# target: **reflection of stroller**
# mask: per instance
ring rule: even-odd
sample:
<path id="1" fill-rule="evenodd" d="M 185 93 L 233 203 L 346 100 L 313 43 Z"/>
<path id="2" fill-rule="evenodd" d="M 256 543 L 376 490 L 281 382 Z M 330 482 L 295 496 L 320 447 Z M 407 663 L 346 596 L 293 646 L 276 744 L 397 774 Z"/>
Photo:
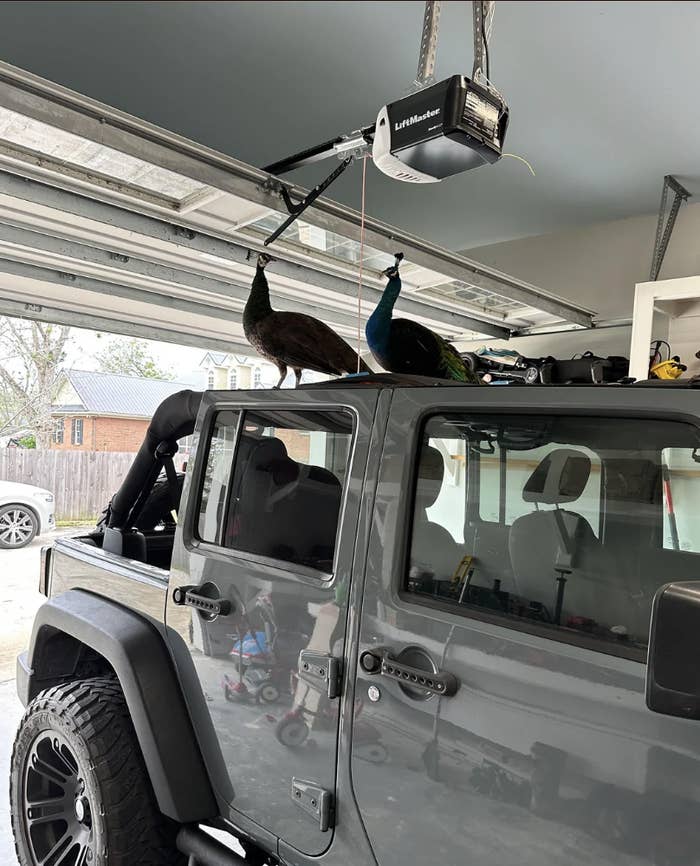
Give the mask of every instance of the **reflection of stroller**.
<path id="1" fill-rule="evenodd" d="M 246 621 L 247 629 L 241 634 L 237 634 L 230 655 L 237 668 L 237 675 L 223 674 L 222 686 L 226 700 L 233 701 L 251 700 L 266 703 L 274 703 L 284 696 L 290 697 L 294 687 L 292 678 L 300 651 L 308 642 L 308 635 L 277 629 L 269 597 L 261 597 L 255 607 L 262 628 L 254 628 Z"/>

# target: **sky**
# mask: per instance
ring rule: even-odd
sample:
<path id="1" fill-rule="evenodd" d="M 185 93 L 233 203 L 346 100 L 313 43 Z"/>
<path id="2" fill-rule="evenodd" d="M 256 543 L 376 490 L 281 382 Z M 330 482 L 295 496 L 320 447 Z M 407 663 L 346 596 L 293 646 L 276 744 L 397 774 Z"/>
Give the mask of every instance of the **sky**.
<path id="1" fill-rule="evenodd" d="M 157 366 L 173 371 L 173 380 L 185 384 L 203 386 L 203 379 L 199 364 L 207 350 L 180 346 L 175 344 L 152 341 L 143 341 Z M 72 328 L 72 337 L 66 351 L 65 367 L 82 370 L 98 370 L 99 366 L 96 355 L 102 351 L 111 340 L 129 341 L 130 337 L 121 337 L 102 332 Z"/>

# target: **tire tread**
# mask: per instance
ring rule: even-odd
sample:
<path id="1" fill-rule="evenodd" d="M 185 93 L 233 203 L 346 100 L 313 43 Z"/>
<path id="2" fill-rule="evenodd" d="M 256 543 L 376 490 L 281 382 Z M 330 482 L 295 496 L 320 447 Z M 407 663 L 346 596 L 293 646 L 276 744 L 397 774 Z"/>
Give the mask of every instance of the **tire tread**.
<path id="1" fill-rule="evenodd" d="M 12 774 L 20 773 L 23 756 L 18 754 L 21 731 L 38 714 L 48 711 L 67 723 L 86 745 L 90 758 L 90 770 L 94 773 L 100 793 L 99 813 L 105 816 L 108 851 L 97 853 L 97 864 L 108 863 L 112 866 L 167 866 L 184 864 L 185 859 L 175 848 L 176 823 L 160 813 L 121 688 L 115 676 L 103 676 L 54 686 L 38 695 L 29 705 L 22 719 L 12 755 Z M 15 818 L 16 809 L 13 809 L 13 825 L 17 854 L 20 864 L 30 866 L 31 860 L 21 855 Z"/>

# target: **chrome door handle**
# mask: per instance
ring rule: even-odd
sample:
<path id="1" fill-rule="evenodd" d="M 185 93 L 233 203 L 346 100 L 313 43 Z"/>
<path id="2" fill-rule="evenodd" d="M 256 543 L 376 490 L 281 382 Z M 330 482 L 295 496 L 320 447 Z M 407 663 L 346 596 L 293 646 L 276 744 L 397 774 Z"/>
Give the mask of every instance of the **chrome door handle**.
<path id="1" fill-rule="evenodd" d="M 450 696 L 455 694 L 459 686 L 459 682 L 453 674 L 443 671 L 432 672 L 410 666 L 392 657 L 389 651 L 384 648 L 371 651 L 366 651 L 361 654 L 359 661 L 360 667 L 366 674 L 384 676 L 397 681 L 407 686 L 411 686 L 439 696 Z"/>
<path id="2" fill-rule="evenodd" d="M 201 594 L 197 591 L 200 587 L 192 586 L 182 586 L 174 589 L 173 594 L 173 602 L 178 605 L 183 605 L 190 606 L 202 612 L 212 619 L 221 616 L 226 616 L 230 614 L 232 610 L 232 605 L 229 600 L 221 598 L 214 598 Z"/>

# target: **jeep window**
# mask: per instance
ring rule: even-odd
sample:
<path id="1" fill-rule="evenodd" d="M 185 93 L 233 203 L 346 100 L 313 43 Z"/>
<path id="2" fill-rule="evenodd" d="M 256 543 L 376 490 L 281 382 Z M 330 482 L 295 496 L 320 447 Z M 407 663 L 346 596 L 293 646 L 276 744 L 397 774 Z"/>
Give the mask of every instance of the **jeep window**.
<path id="1" fill-rule="evenodd" d="M 230 445 L 217 444 L 216 448 L 221 454 L 220 481 L 210 486 L 218 502 L 227 501 L 226 509 L 208 507 L 207 478 L 220 464 L 208 459 L 204 479 L 202 507 L 212 517 L 204 526 L 200 509 L 200 539 L 217 543 L 225 548 L 305 566 L 326 573 L 332 570 L 340 508 L 352 437 L 352 417 L 344 411 L 277 411 L 245 412 L 234 458 Z M 210 454 L 222 436 L 217 418 Z M 224 435 L 225 442 L 233 443 L 233 436 Z"/>
<path id="2" fill-rule="evenodd" d="M 201 486 L 198 515 L 197 533 L 200 540 L 217 543 L 225 506 L 233 456 L 239 413 L 230 411 L 217 413 L 212 427 Z"/>
<path id="3" fill-rule="evenodd" d="M 700 572 L 700 529 L 692 507 L 700 495 L 700 434 L 694 426 L 678 422 L 615 418 L 488 416 L 457 414 L 432 417 L 424 428 L 417 462 L 410 553 L 404 587 L 416 601 L 451 605 L 461 613 L 595 647 L 607 652 L 641 652 L 647 641 L 652 599 L 658 587 L 671 580 L 695 579 Z"/>

